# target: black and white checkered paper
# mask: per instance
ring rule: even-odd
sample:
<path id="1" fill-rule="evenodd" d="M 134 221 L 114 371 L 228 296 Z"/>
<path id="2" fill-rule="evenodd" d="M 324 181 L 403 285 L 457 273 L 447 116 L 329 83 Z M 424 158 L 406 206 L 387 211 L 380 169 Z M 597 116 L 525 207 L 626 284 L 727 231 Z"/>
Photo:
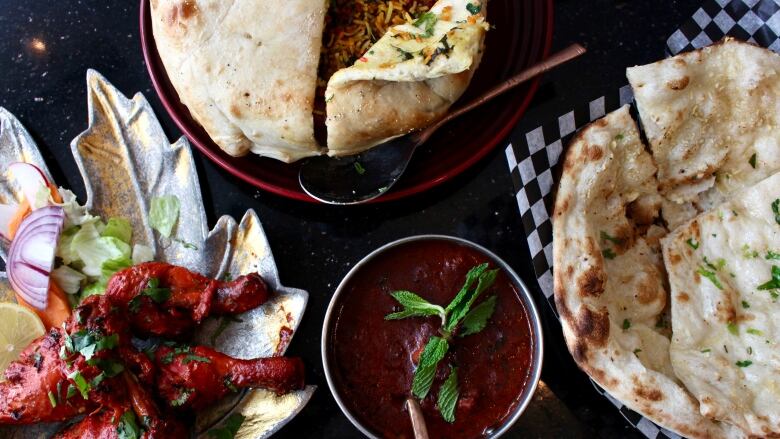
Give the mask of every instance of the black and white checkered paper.
<path id="1" fill-rule="evenodd" d="M 551 219 L 556 170 L 565 148 L 575 133 L 584 126 L 625 104 L 634 104 L 631 87 L 627 85 L 589 102 L 562 109 L 558 117 L 519 136 L 514 137 L 505 150 L 507 160 L 515 188 L 517 201 L 533 265 L 539 285 L 553 311 L 558 316 L 553 297 L 552 252 L 553 235 Z M 666 54 L 672 55 L 706 46 L 727 36 L 754 43 L 780 53 L 780 0 L 707 0 L 667 41 Z M 627 420 L 648 438 L 681 438 L 677 434 L 663 429 L 630 409 L 593 383 L 597 390 L 613 403 Z"/>

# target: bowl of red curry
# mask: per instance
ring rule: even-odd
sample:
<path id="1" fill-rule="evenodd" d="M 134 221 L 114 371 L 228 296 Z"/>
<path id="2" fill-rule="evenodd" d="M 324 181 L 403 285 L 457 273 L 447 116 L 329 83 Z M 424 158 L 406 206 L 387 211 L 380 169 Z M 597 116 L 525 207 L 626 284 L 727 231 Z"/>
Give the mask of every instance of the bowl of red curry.
<path id="1" fill-rule="evenodd" d="M 422 235 L 398 240 L 375 250 L 353 267 L 338 287 L 327 310 L 322 337 L 322 356 L 328 386 L 344 414 L 361 432 L 370 437 L 395 438 L 414 438 L 406 402 L 411 397 L 420 404 L 430 438 L 496 438 L 507 432 L 524 411 L 537 387 L 542 367 L 543 343 L 539 317 L 529 290 L 509 266 L 489 250 L 461 238 L 435 235 Z"/>

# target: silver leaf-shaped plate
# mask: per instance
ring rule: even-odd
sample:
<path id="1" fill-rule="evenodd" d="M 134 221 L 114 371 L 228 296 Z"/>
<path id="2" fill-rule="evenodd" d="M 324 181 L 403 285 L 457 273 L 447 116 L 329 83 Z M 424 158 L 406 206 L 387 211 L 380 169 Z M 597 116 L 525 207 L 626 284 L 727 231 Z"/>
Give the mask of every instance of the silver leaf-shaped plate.
<path id="1" fill-rule="evenodd" d="M 300 323 L 308 300 L 308 292 L 282 286 L 273 256 L 257 214 L 250 208 L 238 224 L 232 217 L 222 216 L 212 230 L 208 229 L 198 178 L 188 142 L 183 137 L 171 145 L 146 99 L 139 93 L 129 100 L 96 71 L 90 69 L 87 73 L 89 127 L 72 141 L 71 148 L 85 184 L 89 211 L 104 218 L 125 217 L 133 224 L 133 243 L 149 245 L 155 250 L 156 259 L 178 265 L 214 278 L 259 272 L 275 293 L 267 303 L 240 316 L 216 335 L 220 321 L 208 319 L 195 335 L 196 343 L 210 345 L 232 357 L 253 358 L 283 354 Z M 249 390 L 236 397 L 227 399 L 208 411 L 198 414 L 196 424 L 199 434 L 217 425 L 231 413 L 240 411 L 246 419 L 237 437 L 248 439 L 258 439 L 270 436 L 295 416 L 310 399 L 316 387 L 308 386 L 303 390 L 280 397 L 261 389 Z M 13 162 L 22 161 L 34 164 L 50 175 L 37 146 L 19 121 L 8 111 L 0 107 L 0 171 Z M 181 203 L 181 213 L 171 239 L 160 236 L 149 225 L 148 209 L 152 198 L 164 195 L 176 195 Z M 37 425 L 28 427 L 0 429 L 0 437 L 24 438 L 46 437 L 57 429 L 58 425 Z M 0 203 L 18 203 L 22 192 L 3 174 L 0 178 Z M 13 292 L 5 278 L 0 280 L 0 300 L 13 300 Z M 8 242 L 0 242 L 0 255 L 5 260 Z"/>

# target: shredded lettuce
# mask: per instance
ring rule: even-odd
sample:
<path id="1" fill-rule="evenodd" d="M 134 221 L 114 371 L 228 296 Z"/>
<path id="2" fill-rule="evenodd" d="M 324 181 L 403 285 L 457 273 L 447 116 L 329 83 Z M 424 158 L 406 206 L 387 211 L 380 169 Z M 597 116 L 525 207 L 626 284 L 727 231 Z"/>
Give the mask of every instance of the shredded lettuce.
<path id="1" fill-rule="evenodd" d="M 87 208 L 77 203 L 75 194 L 69 190 L 60 187 L 58 190 L 63 201 L 60 205 L 63 209 L 66 216 L 65 227 L 67 228 L 76 225 L 80 225 L 99 220 L 99 218 L 88 213 Z"/>
<path id="2" fill-rule="evenodd" d="M 149 246 L 141 244 L 137 244 L 133 246 L 132 255 L 132 264 L 138 264 L 153 261 L 155 256 L 154 250 Z"/>
<path id="3" fill-rule="evenodd" d="M 174 195 L 169 195 L 165 196 L 152 198 L 149 213 L 149 218 L 150 226 L 159 232 L 163 236 L 169 239 L 178 218 L 180 207 L 180 200 Z"/>
<path id="4" fill-rule="evenodd" d="M 70 264 L 78 259 L 78 255 L 72 250 L 72 240 L 78 229 L 77 227 L 71 227 L 63 231 L 60 236 L 56 251 L 56 256 L 60 258 L 64 264 Z"/>
<path id="5" fill-rule="evenodd" d="M 128 244 L 131 242 L 132 234 L 132 228 L 130 223 L 127 219 L 119 217 L 114 217 L 109 219 L 104 230 L 101 232 L 101 236 L 108 237 L 114 237 Z"/>
<path id="6" fill-rule="evenodd" d="M 77 294 L 81 288 L 82 282 L 87 279 L 86 275 L 66 265 L 62 265 L 51 272 L 51 277 L 62 290 L 69 294 Z"/>
<path id="7" fill-rule="evenodd" d="M 81 300 L 92 295 L 100 294 L 104 293 L 106 287 L 106 283 L 99 281 L 89 285 L 82 290 L 81 295 Z"/>
<path id="8" fill-rule="evenodd" d="M 131 267 L 133 264 L 132 260 L 127 257 L 123 257 L 119 258 L 105 261 L 101 266 L 101 279 L 107 283 L 110 278 L 118 271 L 127 268 Z"/>
<path id="9" fill-rule="evenodd" d="M 102 275 L 102 264 L 107 261 L 122 258 L 129 258 L 131 255 L 131 248 L 128 244 L 112 236 L 100 236 L 100 235 L 94 223 L 85 223 L 73 237 L 71 244 L 71 248 L 84 263 L 83 272 L 90 276 L 97 277 Z"/>

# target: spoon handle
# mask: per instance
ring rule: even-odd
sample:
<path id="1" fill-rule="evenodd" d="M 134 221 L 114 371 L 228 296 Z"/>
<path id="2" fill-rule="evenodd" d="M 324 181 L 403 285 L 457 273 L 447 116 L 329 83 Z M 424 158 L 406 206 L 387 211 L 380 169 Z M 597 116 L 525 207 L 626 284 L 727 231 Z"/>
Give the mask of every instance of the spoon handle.
<path id="1" fill-rule="evenodd" d="M 420 407 L 416 400 L 410 397 L 406 401 L 413 429 L 415 439 L 429 439 L 426 424 Z"/>
<path id="2" fill-rule="evenodd" d="M 424 141 L 439 128 L 446 123 L 459 116 L 476 108 L 513 89 L 523 83 L 537 76 L 571 60 L 585 53 L 586 49 L 582 45 L 575 43 L 532 66 L 494 87 L 478 98 L 463 106 L 449 113 L 439 121 L 418 134 L 418 138 L 421 142 Z"/>

